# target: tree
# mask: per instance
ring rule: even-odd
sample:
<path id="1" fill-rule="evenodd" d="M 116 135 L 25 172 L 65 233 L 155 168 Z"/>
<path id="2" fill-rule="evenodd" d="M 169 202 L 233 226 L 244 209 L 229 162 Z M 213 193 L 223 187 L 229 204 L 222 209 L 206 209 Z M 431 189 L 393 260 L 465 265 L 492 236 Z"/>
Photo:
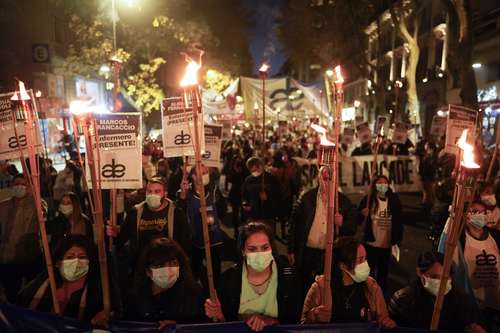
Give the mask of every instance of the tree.
<path id="1" fill-rule="evenodd" d="M 413 1 L 403 0 L 397 5 L 391 6 L 390 9 L 391 17 L 398 32 L 403 41 L 408 48 L 409 52 L 408 57 L 408 65 L 406 69 L 407 91 L 407 107 L 410 117 L 410 121 L 414 124 L 420 124 L 420 105 L 417 90 L 416 78 L 418 61 L 419 63 L 420 49 L 418 43 L 419 22 L 417 12 L 420 5 L 418 1 Z M 410 34 L 407 24 L 412 20 L 413 30 Z"/>
<path id="2" fill-rule="evenodd" d="M 463 104 L 477 110 L 478 108 L 477 89 L 477 85 L 474 72 L 472 66 L 473 38 L 472 33 L 471 14 L 471 4 L 470 0 L 441 0 L 446 9 L 449 18 L 448 31 L 448 51 L 447 61 L 449 65 L 450 71 L 460 84 L 460 96 Z"/>

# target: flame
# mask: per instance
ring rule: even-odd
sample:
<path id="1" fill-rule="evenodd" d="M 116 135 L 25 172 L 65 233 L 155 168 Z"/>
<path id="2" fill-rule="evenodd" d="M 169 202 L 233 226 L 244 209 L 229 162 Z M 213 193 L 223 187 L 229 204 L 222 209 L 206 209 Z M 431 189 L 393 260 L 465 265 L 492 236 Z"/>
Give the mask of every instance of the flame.
<path id="1" fill-rule="evenodd" d="M 267 72 L 267 71 L 269 68 L 269 66 L 265 63 L 263 63 L 260 68 L 259 71 L 260 72 Z"/>
<path id="2" fill-rule="evenodd" d="M 383 138 L 384 134 L 384 126 L 381 126 L 380 134 Z"/>
<path id="3" fill-rule="evenodd" d="M 468 129 L 465 129 L 457 142 L 457 145 L 463 152 L 461 164 L 463 167 L 471 169 L 476 169 L 481 167 L 474 161 L 474 156 L 473 149 L 474 151 L 474 146 L 467 143 L 467 139 Z"/>
<path id="4" fill-rule="evenodd" d="M 20 81 L 19 82 L 19 91 L 18 91 L 12 96 L 11 100 L 17 101 L 20 100 L 29 100 L 31 99 L 29 95 L 26 90 L 24 82 Z"/>
<path id="5" fill-rule="evenodd" d="M 320 134 L 320 145 L 325 146 L 334 146 L 335 144 L 327 139 L 326 134 L 327 130 L 321 126 L 315 124 L 311 124 L 311 126 L 314 130 Z"/>
<path id="6" fill-rule="evenodd" d="M 198 85 L 198 81 L 197 74 L 198 70 L 201 68 L 201 64 L 199 64 L 192 60 L 188 60 L 188 66 L 187 64 L 185 74 L 180 83 L 181 86 L 184 87 L 189 86 Z"/>
<path id="7" fill-rule="evenodd" d="M 341 68 L 339 64 L 338 66 L 335 67 L 335 76 L 336 78 L 335 83 L 340 84 L 342 84 L 344 81 L 344 79 L 341 72 Z"/>

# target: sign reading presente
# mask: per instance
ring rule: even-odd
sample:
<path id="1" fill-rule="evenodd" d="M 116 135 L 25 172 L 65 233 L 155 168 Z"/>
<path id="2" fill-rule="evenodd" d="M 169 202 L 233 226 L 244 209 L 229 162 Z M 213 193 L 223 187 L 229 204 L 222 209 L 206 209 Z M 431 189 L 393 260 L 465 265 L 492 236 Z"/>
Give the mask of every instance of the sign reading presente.
<path id="1" fill-rule="evenodd" d="M 193 110 L 191 102 L 191 95 L 188 96 L 189 104 L 185 107 L 184 97 L 182 94 L 170 97 L 163 100 L 162 105 L 162 118 L 164 157 L 171 157 L 194 156 L 194 135 Z M 203 119 L 203 115 L 200 108 L 197 127 L 199 132 L 201 151 L 204 151 Z"/>
<path id="2" fill-rule="evenodd" d="M 21 106 L 10 100 L 14 93 L 0 94 L 0 160 L 15 159 L 21 157 L 21 152 L 27 156 L 28 152 L 27 149 L 28 145 L 25 128 L 25 121 L 23 118 L 23 111 L 21 110 Z M 43 152 L 41 133 L 36 112 L 33 112 L 34 117 L 35 139 L 35 147 L 38 153 Z M 32 92 L 30 89 L 27 93 L 31 96 L 31 100 L 26 101 L 28 104 L 31 110 L 36 110 L 32 102 L 34 97 Z M 17 120 L 14 125 L 14 117 L 16 116 Z"/>
<path id="3" fill-rule="evenodd" d="M 95 116 L 98 134 L 100 180 L 102 189 L 129 189 L 142 188 L 142 156 L 141 133 L 141 115 L 138 113 L 108 113 L 104 114 L 96 114 Z M 90 171 L 87 160 L 86 166 L 87 182 L 89 187 L 92 187 L 90 175 Z M 95 160 L 97 160 L 96 142 L 93 142 Z"/>

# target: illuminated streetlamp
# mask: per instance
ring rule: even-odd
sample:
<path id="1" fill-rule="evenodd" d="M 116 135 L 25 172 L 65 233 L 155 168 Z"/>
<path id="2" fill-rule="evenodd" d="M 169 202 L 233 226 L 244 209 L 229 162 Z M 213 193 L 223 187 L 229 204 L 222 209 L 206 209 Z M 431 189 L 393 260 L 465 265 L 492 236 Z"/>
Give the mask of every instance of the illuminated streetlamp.
<path id="1" fill-rule="evenodd" d="M 262 147 L 264 153 L 265 147 L 266 133 L 265 112 L 265 80 L 267 79 L 269 66 L 267 64 L 263 63 L 259 70 L 260 77 L 262 81 L 262 109 L 263 114 L 262 127 L 263 125 L 262 132 Z"/>

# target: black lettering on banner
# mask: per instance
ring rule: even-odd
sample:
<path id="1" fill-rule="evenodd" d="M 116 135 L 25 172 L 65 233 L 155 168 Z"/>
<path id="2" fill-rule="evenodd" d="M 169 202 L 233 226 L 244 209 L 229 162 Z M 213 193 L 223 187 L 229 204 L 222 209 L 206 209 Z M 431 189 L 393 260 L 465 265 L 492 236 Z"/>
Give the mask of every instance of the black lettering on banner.
<path id="1" fill-rule="evenodd" d="M 102 177 L 109 178 L 120 178 L 124 176 L 125 174 L 125 169 L 126 171 L 125 165 L 121 164 L 117 164 L 114 158 L 113 158 L 111 162 L 111 164 L 105 164 L 102 168 L 102 174 L 101 172 Z"/>
<path id="2" fill-rule="evenodd" d="M 176 145 L 180 145 L 189 144 L 191 141 L 191 137 L 189 134 L 185 134 L 183 130 L 181 130 L 180 134 L 176 135 L 174 138 L 174 144 Z"/>
<path id="3" fill-rule="evenodd" d="M 348 185 L 343 181 L 342 174 L 342 163 L 340 162 L 338 162 L 338 186 L 343 187 Z"/>
<path id="4" fill-rule="evenodd" d="M 404 164 L 402 160 L 398 160 L 396 166 L 397 164 L 397 173 L 396 171 L 397 177 L 397 184 L 404 184 Z"/>
<path id="5" fill-rule="evenodd" d="M 383 161 L 381 161 L 379 165 L 378 172 L 377 174 L 383 174 L 383 169 L 387 169 L 387 163 L 384 159 Z"/>
<path id="6" fill-rule="evenodd" d="M 352 182 L 354 186 L 361 186 L 361 183 L 358 181 L 356 172 L 357 168 L 356 167 L 357 165 L 355 161 L 352 161 L 352 178 L 353 176 Z"/>
<path id="7" fill-rule="evenodd" d="M 497 263 L 497 259 L 495 255 L 491 254 L 487 254 L 487 252 L 483 249 L 482 253 L 476 256 L 476 265 L 479 266 L 495 266 Z"/>
<path id="8" fill-rule="evenodd" d="M 412 165 L 413 167 L 413 161 L 408 159 L 406 160 L 405 161 L 405 183 L 408 184 L 413 184 L 412 178 L 411 175 L 413 172 Z"/>
<path id="9" fill-rule="evenodd" d="M 19 135 L 19 142 L 16 136 L 10 137 L 8 140 L 8 144 L 9 148 L 14 149 L 20 147 L 20 146 L 23 147 L 27 146 L 27 142 L 26 135 Z"/>
<path id="10" fill-rule="evenodd" d="M 371 183 L 370 176 L 370 166 L 368 166 L 374 162 L 368 163 L 370 162 L 365 161 L 363 164 L 363 172 L 362 176 L 361 185 L 367 185 Z"/>
<path id="11" fill-rule="evenodd" d="M 389 174 L 389 181 L 391 184 L 395 184 L 396 180 L 396 171 L 395 162 L 397 161 L 391 161 L 389 164 L 389 170 L 388 168 Z"/>

